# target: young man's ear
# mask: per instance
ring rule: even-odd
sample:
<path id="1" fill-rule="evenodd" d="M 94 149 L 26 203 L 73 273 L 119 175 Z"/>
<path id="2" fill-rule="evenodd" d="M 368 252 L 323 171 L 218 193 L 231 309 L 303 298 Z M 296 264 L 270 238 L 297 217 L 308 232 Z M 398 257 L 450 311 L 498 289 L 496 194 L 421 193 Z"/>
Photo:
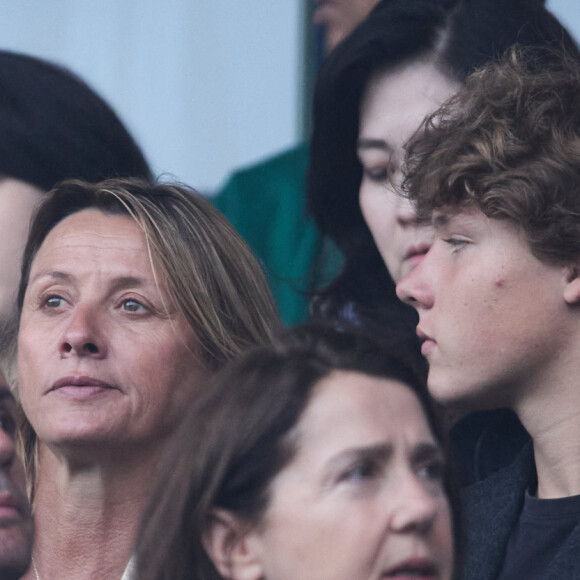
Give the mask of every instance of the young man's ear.
<path id="1" fill-rule="evenodd" d="M 248 528 L 247 524 L 241 522 L 229 512 L 217 508 L 212 514 L 212 518 L 202 538 L 203 546 L 219 573 L 225 578 L 233 580 L 258 580 L 264 577 L 257 537 Z"/>
<path id="2" fill-rule="evenodd" d="M 572 264 L 565 267 L 564 271 L 565 281 L 564 293 L 563 295 L 566 302 L 571 305 L 576 304 L 580 304 L 580 264 Z"/>

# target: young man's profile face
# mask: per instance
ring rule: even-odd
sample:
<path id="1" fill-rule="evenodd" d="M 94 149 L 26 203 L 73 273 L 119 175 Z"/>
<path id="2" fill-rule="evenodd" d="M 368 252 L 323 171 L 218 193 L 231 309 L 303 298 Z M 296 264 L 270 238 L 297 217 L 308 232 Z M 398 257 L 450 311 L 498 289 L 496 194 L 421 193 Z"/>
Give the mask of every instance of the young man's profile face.
<path id="1" fill-rule="evenodd" d="M 569 316 L 563 293 L 565 268 L 541 262 L 531 252 L 523 233 L 509 222 L 489 218 L 476 209 L 457 213 L 437 213 L 434 217 L 436 236 L 434 244 L 420 265 L 406 276 L 397 286 L 398 297 L 417 308 L 420 319 L 416 332 L 423 341 L 422 351 L 429 361 L 429 388 L 434 397 L 444 404 L 458 405 L 470 409 L 503 406 L 517 407 L 522 394 L 534 388 L 534 381 L 546 381 L 545 373 L 550 373 L 550 363 L 556 360 Z"/>

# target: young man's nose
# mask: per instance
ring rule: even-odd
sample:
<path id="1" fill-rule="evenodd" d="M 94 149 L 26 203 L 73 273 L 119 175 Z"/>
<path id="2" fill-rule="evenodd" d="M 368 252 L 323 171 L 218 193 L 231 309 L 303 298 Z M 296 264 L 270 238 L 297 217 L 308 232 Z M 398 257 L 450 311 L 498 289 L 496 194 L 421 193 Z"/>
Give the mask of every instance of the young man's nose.
<path id="1" fill-rule="evenodd" d="M 422 308 L 431 308 L 433 305 L 433 292 L 427 276 L 424 274 L 427 267 L 426 261 L 428 258 L 428 254 L 418 265 L 399 281 L 396 287 L 396 291 L 397 295 L 401 301 L 410 305 L 417 309 Z"/>

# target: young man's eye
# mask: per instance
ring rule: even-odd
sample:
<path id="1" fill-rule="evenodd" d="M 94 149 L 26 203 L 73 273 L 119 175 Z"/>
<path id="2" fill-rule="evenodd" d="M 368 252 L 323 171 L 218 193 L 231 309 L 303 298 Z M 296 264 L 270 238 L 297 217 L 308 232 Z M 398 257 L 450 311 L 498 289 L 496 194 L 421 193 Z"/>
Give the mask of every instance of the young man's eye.
<path id="1" fill-rule="evenodd" d="M 460 238 L 446 238 L 448 239 L 443 239 L 443 243 L 444 242 L 452 247 L 452 251 L 455 252 L 461 250 L 466 247 L 469 243 L 467 240 Z"/>

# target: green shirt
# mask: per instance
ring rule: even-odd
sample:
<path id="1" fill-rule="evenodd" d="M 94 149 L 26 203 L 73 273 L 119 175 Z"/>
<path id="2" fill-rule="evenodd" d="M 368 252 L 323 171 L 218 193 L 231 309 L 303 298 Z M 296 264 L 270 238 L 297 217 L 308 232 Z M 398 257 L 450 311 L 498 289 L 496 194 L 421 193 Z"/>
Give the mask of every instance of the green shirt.
<path id="1" fill-rule="evenodd" d="M 303 144 L 256 165 L 236 172 L 230 178 L 222 190 L 213 200 L 215 205 L 227 218 L 248 244 L 261 262 L 284 324 L 291 325 L 304 321 L 308 316 L 308 306 L 311 292 L 328 284 L 338 273 L 342 260 L 340 252 L 317 228 L 312 217 L 306 215 L 305 181 L 308 162 L 308 144 Z"/>

